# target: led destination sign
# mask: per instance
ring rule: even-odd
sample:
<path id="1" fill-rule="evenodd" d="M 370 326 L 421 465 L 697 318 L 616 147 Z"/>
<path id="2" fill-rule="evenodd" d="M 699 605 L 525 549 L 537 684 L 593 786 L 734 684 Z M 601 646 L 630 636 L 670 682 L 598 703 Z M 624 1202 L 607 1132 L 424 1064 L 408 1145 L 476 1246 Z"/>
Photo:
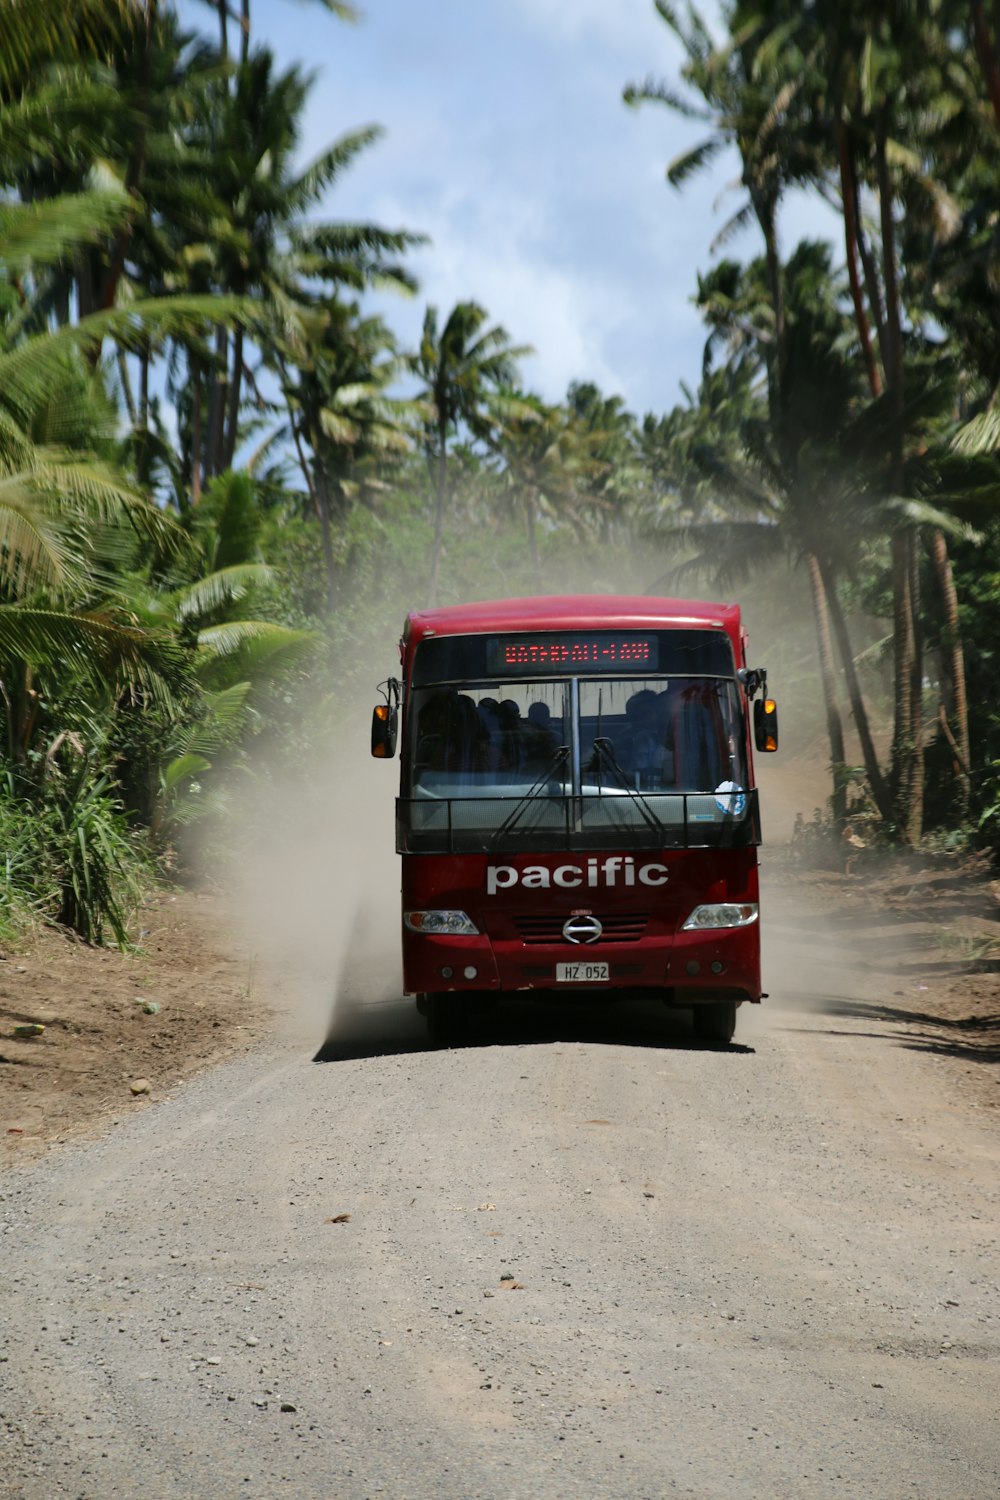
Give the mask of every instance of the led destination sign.
<path id="1" fill-rule="evenodd" d="M 412 668 L 411 687 L 442 684 L 500 682 L 505 679 L 560 678 L 576 676 L 734 676 L 733 651 L 728 637 L 722 629 L 692 628 L 637 631 L 613 630 L 538 631 L 459 635 L 422 639 Z"/>
<path id="2" fill-rule="evenodd" d="M 519 676 L 538 668 L 556 668 L 570 672 L 614 672 L 622 669 L 656 671 L 659 663 L 659 641 L 657 635 L 592 633 L 522 634 L 489 638 L 486 643 L 486 672 L 497 677 Z"/>

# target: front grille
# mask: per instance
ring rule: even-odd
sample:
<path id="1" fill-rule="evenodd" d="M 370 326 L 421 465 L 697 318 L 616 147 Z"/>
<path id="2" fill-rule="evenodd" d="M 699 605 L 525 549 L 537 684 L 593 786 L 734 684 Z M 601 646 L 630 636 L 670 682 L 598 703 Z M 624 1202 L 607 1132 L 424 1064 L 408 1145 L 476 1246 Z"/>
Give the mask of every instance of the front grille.
<path id="1" fill-rule="evenodd" d="M 513 918 L 517 932 L 525 945 L 564 943 L 568 946 L 594 948 L 606 942 L 634 942 L 642 939 L 648 924 L 648 913 L 620 913 L 605 915 L 596 913 L 597 918 L 602 924 L 602 935 L 594 944 L 569 944 L 562 931 L 567 916 L 539 915 L 524 915 Z"/>

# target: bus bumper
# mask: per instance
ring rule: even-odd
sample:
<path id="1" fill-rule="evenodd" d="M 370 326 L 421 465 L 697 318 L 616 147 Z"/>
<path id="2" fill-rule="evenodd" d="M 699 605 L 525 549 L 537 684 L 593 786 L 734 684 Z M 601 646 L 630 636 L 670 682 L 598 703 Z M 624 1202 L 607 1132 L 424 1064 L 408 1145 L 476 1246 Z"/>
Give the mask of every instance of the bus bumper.
<path id="1" fill-rule="evenodd" d="M 461 938 L 414 934 L 403 930 L 404 984 L 407 993 L 463 991 L 521 992 L 534 989 L 567 991 L 584 987 L 590 992 L 647 989 L 670 991 L 677 1005 L 715 998 L 723 990 L 728 997 L 755 1002 L 761 999 L 759 930 L 757 926 L 706 931 L 682 931 L 672 936 L 652 937 L 640 943 L 583 945 L 561 944 L 525 946 L 517 940 L 491 939 L 487 934 Z M 607 965 L 607 980 L 577 984 L 562 981 L 560 966 L 574 963 Z"/>

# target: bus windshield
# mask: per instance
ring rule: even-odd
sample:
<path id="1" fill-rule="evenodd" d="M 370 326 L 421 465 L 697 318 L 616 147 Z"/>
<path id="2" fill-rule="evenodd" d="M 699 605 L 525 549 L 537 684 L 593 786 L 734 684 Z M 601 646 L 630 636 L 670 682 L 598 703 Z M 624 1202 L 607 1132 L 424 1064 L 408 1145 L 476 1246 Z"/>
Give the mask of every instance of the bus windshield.
<path id="1" fill-rule="evenodd" d="M 561 681 L 475 682 L 413 688 L 408 705 L 409 736 L 404 762 L 403 795 L 419 798 L 508 797 L 534 793 L 548 797 L 640 793 L 714 792 L 725 784 L 742 789 L 747 784 L 742 723 L 737 687 L 732 677 L 583 677 Z"/>

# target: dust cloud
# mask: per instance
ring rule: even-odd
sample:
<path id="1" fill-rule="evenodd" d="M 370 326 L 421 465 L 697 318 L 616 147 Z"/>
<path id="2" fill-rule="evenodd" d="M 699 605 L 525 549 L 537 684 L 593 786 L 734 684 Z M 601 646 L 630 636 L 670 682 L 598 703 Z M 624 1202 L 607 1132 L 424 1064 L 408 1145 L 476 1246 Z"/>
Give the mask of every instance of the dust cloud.
<path id="1" fill-rule="evenodd" d="M 760 804 L 763 842 L 760 851 L 762 985 L 769 998 L 760 1006 L 741 1006 L 737 1037 L 753 1040 L 776 1030 L 813 1028 L 817 1014 L 848 1006 L 864 985 L 849 927 L 844 926 L 837 896 L 851 850 L 824 844 L 811 849 L 792 842 L 797 821 L 810 826 L 817 814 L 824 820 L 829 816 L 832 785 L 829 743 L 819 673 L 815 622 L 805 574 L 780 567 L 731 591 L 740 604 L 750 640 L 749 664 L 768 669 L 768 693 L 778 701 L 780 750 L 773 754 L 755 753 L 754 761 Z M 859 758 L 846 705 L 842 709 L 848 756 Z"/>
<path id="2" fill-rule="evenodd" d="M 376 694 L 373 687 L 371 702 L 342 710 L 335 745 L 301 776 L 271 774 L 262 785 L 259 779 L 244 821 L 253 830 L 240 866 L 229 879 L 232 920 L 241 944 L 252 952 L 261 989 L 274 997 L 298 1033 L 318 1046 L 331 1039 L 374 1049 L 380 1038 L 401 1044 L 427 1032 L 411 1000 L 403 1001 L 399 930 L 399 862 L 394 849 L 394 801 L 398 788 L 398 761 L 374 761 L 369 754 L 369 721 Z"/>

